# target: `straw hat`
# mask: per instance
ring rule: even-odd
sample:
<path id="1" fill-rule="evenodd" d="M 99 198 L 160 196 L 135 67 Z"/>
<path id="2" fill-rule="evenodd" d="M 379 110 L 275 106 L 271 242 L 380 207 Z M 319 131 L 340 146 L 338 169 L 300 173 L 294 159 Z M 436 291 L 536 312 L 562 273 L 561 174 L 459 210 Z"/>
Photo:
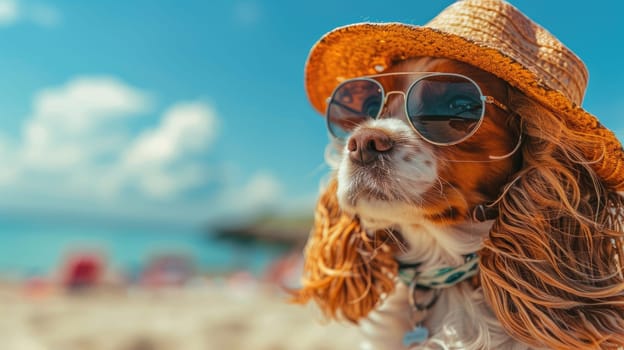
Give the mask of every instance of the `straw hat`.
<path id="1" fill-rule="evenodd" d="M 606 153 L 603 158 L 592 166 L 611 188 L 624 191 L 624 152 L 619 141 L 612 132 L 601 125 L 597 118 L 580 107 L 586 89 L 588 74 L 582 61 L 549 32 L 528 18 L 517 9 L 508 3 L 496 0 L 463 0 L 453 4 L 424 26 L 416 26 L 398 23 L 360 23 L 338 28 L 325 35 L 312 49 L 305 68 L 305 85 L 308 96 L 313 106 L 321 113 L 325 112 L 327 99 L 339 82 L 348 78 L 379 73 L 396 61 L 418 56 L 443 57 L 465 62 L 494 74 L 556 112 L 567 117 L 568 125 L 576 130 L 603 137 Z M 601 154 L 602 149 L 588 150 L 584 151 L 588 159 L 594 159 Z"/>

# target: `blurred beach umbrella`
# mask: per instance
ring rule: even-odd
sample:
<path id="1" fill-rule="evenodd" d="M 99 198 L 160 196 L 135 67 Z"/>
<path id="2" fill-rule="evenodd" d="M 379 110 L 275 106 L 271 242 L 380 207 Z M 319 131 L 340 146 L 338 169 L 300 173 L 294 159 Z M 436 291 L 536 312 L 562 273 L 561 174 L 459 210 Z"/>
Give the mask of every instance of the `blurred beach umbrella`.
<path id="1" fill-rule="evenodd" d="M 103 257 L 99 253 L 83 251 L 70 254 L 66 259 L 63 265 L 62 276 L 62 282 L 64 286 L 70 290 L 75 291 L 96 286 L 101 283 L 105 268 L 105 262 Z"/>

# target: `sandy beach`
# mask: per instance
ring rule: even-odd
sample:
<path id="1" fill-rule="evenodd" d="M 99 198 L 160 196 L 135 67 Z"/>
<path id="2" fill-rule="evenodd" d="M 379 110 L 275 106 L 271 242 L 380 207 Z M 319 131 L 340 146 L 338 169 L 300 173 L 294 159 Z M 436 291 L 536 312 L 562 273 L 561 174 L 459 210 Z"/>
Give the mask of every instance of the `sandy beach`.
<path id="1" fill-rule="evenodd" d="M 285 350 L 308 349 L 322 350 L 356 349 L 358 334 L 354 327 L 332 323 L 327 326 L 314 308 L 288 304 L 285 295 L 272 288 L 258 285 L 234 288 L 228 285 L 209 285 L 162 290 L 133 289 L 97 291 L 75 294 L 52 290 L 40 295 L 27 292 L 21 286 L 5 285 L 0 288 L 0 349 L 5 350 L 192 350 L 225 349 Z"/>

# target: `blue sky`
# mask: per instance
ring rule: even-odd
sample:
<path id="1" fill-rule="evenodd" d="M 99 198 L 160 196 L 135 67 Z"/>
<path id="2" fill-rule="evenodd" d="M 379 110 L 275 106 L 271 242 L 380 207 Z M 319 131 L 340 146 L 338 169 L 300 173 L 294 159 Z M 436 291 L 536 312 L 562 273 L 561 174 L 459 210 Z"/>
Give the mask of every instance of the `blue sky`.
<path id="1" fill-rule="evenodd" d="M 0 214 L 51 215 L 198 224 L 227 214 L 245 216 L 270 208 L 296 210 L 311 209 L 321 177 L 329 170 L 323 163 L 323 152 L 327 139 L 324 123 L 308 104 L 303 87 L 303 67 L 310 47 L 326 32 L 341 25 L 364 21 L 397 21 L 422 25 L 453 1 L 305 1 L 146 1 L 104 1 L 0 0 L 0 205 Z M 624 5 L 617 1 L 510 1 L 557 36 L 584 60 L 590 72 L 590 83 L 583 106 L 619 135 L 624 135 L 624 121 L 619 116 L 624 106 L 624 94 L 621 84 L 624 79 L 621 15 Z"/>

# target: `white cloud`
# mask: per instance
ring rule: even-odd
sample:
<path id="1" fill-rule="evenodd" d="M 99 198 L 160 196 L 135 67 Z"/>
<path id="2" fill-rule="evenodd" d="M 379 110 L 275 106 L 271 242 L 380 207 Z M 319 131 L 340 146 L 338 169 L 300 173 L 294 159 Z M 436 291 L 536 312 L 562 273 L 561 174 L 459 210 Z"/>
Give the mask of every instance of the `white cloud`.
<path id="1" fill-rule="evenodd" d="M 258 171 L 250 176 L 242 187 L 231 183 L 222 193 L 219 202 L 222 208 L 222 215 L 228 216 L 232 215 L 241 216 L 252 216 L 259 212 L 275 210 L 283 202 L 284 198 L 283 187 L 278 178 L 268 171 Z"/>
<path id="2" fill-rule="evenodd" d="M 35 96 L 33 104 L 33 113 L 25 124 L 23 132 L 22 159 L 23 165 L 32 168 L 52 169 L 83 164 L 95 156 L 114 150 L 121 136 L 117 133 L 120 129 L 114 127 L 123 119 L 146 113 L 150 108 L 150 99 L 146 93 L 122 82 L 115 78 L 106 76 L 92 77 L 76 77 L 62 86 L 45 89 Z M 103 133 L 112 127 L 114 132 L 107 135 Z"/>
<path id="3" fill-rule="evenodd" d="M 259 215 L 272 214 L 288 216 L 293 215 L 299 216 L 304 215 L 312 215 L 316 201 L 319 193 L 304 193 L 296 195 L 285 192 L 285 187 L 279 177 L 267 170 L 259 170 L 248 175 L 243 184 L 231 183 L 226 185 L 216 202 L 219 203 L 218 208 L 214 206 L 204 214 L 207 220 L 223 225 L 245 222 L 256 219 Z"/>
<path id="4" fill-rule="evenodd" d="M 143 112 L 148 104 L 148 99 L 145 93 L 124 83 L 113 77 L 105 76 L 93 77 L 88 76 L 75 78 L 63 86 L 44 90 L 35 97 L 34 108 L 34 119 L 56 123 L 61 122 L 67 124 L 63 127 L 70 131 L 82 132 L 87 128 L 92 127 L 97 123 L 104 119 L 119 117 Z"/>
<path id="5" fill-rule="evenodd" d="M 249 181 L 243 189 L 245 201 L 249 202 L 251 207 L 259 207 L 267 205 L 270 206 L 278 203 L 280 198 L 282 195 L 282 186 L 275 176 L 267 172 L 260 172 L 253 175 Z"/>
<path id="6" fill-rule="evenodd" d="M 209 106 L 202 102 L 186 102 L 176 104 L 166 111 L 160 125 L 156 128 L 142 133 L 124 155 L 124 162 L 129 166 L 140 166 L 151 165 L 160 166 L 172 163 L 182 154 L 195 152 L 203 150 L 213 142 L 216 135 L 217 120 L 215 111 Z"/>
<path id="7" fill-rule="evenodd" d="M 29 3 L 24 1 L 10 0 L 0 0 L 0 26 L 9 26 L 17 23 L 21 21 L 27 21 L 43 27 L 52 27 L 58 25 L 61 20 L 61 14 L 56 8 L 47 4 L 39 3 Z"/>
<path id="8" fill-rule="evenodd" d="M 110 172 L 122 151 L 131 142 L 124 127 L 128 118 L 134 118 L 150 111 L 151 103 L 148 94 L 113 77 L 101 76 L 97 77 L 86 76 L 73 79 L 63 85 L 45 89 L 36 94 L 33 99 L 31 116 L 26 117 L 20 138 L 13 141 L 4 136 L 4 142 L 0 142 L 0 153 L 4 152 L 3 167 L 12 171 L 5 171 L 0 183 L 5 189 L 9 188 L 40 193 L 47 196 L 60 193 L 70 197 L 91 197 L 97 192 L 99 182 L 103 181 L 103 174 Z"/>
<path id="9" fill-rule="evenodd" d="M 208 180 L 208 170 L 196 157 L 206 153 L 216 138 L 218 122 L 216 113 L 212 107 L 204 102 L 179 102 L 167 110 L 156 127 L 141 132 L 121 153 L 119 163 L 113 168 L 109 177 L 103 187 L 105 196 L 118 196 L 126 189 L 131 188 L 152 199 L 165 199 L 173 197 L 189 189 L 199 186 Z"/>
<path id="10" fill-rule="evenodd" d="M 205 171 L 201 167 L 190 165 L 179 169 L 174 170 L 168 169 L 156 169 L 152 172 L 141 172 L 136 178 L 136 182 L 140 190 L 148 197 L 154 199 L 165 199 L 173 197 L 186 190 L 202 184 L 207 179 L 203 176 Z"/>
<path id="11" fill-rule="evenodd" d="M 148 93 L 114 77 L 98 77 L 84 76 L 72 79 L 64 84 L 42 90 L 33 96 L 32 111 L 25 120 L 21 136 L 12 139 L 0 133 L 0 158 L 3 162 L 3 170 L 0 174 L 1 205 L 5 207 L 65 210 L 74 213 L 101 213 L 122 217 L 134 216 L 138 218 L 158 217 L 163 220 L 177 220 L 196 223 L 225 215 L 240 217 L 251 217 L 259 212 L 294 207 L 278 177 L 266 170 L 244 175 L 236 163 L 227 160 L 218 165 L 206 162 L 219 133 L 219 116 L 212 105 L 203 101 L 183 101 L 175 103 L 161 111 L 154 110 Z M 133 129 L 128 128 L 129 121 L 133 121 Z"/>
<path id="12" fill-rule="evenodd" d="M 18 14 L 18 5 L 16 1 L 12 0 L 0 0 L 0 26 L 5 26 L 10 25 L 14 23 L 18 20 L 19 15 Z"/>
<path id="13" fill-rule="evenodd" d="M 127 119 L 149 111 L 150 105 L 147 94 L 115 78 L 80 77 L 72 80 L 62 86 L 46 89 L 36 95 L 33 102 L 33 113 L 25 123 L 21 139 L 13 145 L 5 138 L 0 137 L 0 155 L 5 161 L 3 174 L 0 178 L 0 186 L 13 189 L 18 188 L 48 196 L 61 196 L 103 201 L 114 203 L 132 197 L 136 200 L 169 200 L 211 181 L 210 172 L 201 157 L 208 152 L 217 135 L 218 118 L 212 106 L 200 101 L 176 103 L 165 111 L 154 126 L 139 132 L 134 137 L 123 132 Z"/>

